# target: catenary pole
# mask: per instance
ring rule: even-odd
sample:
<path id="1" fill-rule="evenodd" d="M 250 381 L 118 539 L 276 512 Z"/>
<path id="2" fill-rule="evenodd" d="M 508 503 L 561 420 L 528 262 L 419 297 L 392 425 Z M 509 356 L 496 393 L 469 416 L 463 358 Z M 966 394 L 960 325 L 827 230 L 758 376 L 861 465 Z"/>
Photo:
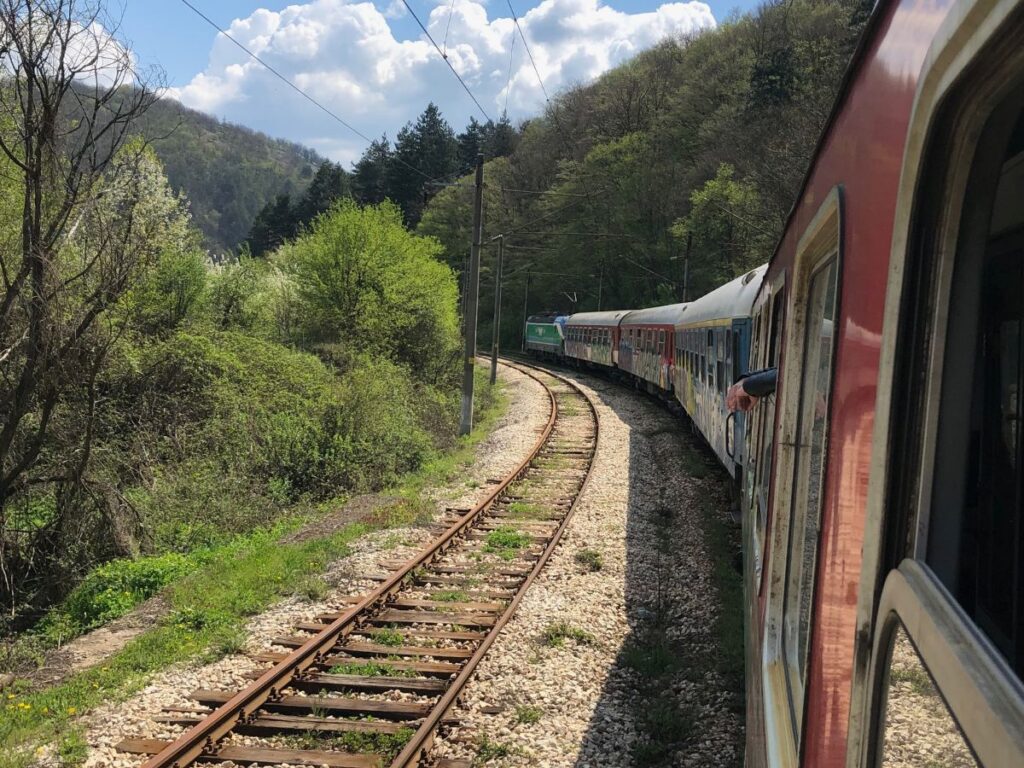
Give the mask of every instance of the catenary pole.
<path id="1" fill-rule="evenodd" d="M 527 333 L 526 329 L 528 317 L 528 304 L 531 276 L 529 272 L 527 272 L 524 295 L 523 320 L 522 326 L 523 328 L 522 346 L 521 351 L 525 353 L 526 349 Z"/>
<path id="2" fill-rule="evenodd" d="M 474 378 L 479 289 L 480 256 L 482 229 L 483 155 L 478 153 L 476 166 L 472 233 L 468 282 L 466 287 L 465 338 L 463 386 L 459 435 L 468 435 L 472 429 Z"/>
<path id="3" fill-rule="evenodd" d="M 496 384 L 497 360 L 499 352 L 502 282 L 504 243 L 504 235 L 498 235 L 498 251 L 496 271 L 495 297 L 492 336 L 492 348 L 490 378 L 490 385 Z"/>

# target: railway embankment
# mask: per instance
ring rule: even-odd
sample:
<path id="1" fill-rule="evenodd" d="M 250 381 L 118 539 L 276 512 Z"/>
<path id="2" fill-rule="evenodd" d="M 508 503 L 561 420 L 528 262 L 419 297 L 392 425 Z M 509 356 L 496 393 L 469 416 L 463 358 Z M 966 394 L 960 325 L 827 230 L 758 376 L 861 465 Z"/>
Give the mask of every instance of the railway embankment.
<path id="1" fill-rule="evenodd" d="M 161 592 L 156 604 L 147 603 L 117 621 L 45 655 L 40 666 L 21 668 L 15 683 L 4 690 L 0 720 L 5 733 L 0 765 L 107 763 L 105 757 L 91 749 L 92 722 L 102 725 L 108 716 L 124 717 L 166 679 L 185 678 L 244 653 L 290 612 L 318 604 L 343 584 L 348 565 L 363 552 L 399 552 L 423 542 L 434 499 L 469 499 L 486 491 L 488 479 L 500 474 L 530 440 L 534 421 L 541 418 L 536 405 L 540 387 L 516 372 L 503 372 L 499 395 L 484 412 L 474 436 L 452 452 L 437 458 L 390 490 L 332 505 L 311 517 L 236 540 L 232 545 L 219 549 Z"/>

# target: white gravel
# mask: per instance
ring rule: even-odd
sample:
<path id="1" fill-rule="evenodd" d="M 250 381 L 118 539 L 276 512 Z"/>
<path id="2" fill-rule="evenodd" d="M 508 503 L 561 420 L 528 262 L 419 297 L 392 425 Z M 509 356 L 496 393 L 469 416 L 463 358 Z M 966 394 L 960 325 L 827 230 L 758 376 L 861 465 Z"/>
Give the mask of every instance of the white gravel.
<path id="1" fill-rule="evenodd" d="M 485 743 L 511 755 L 488 760 L 487 765 L 589 766 L 607 768 L 643 765 L 634 751 L 644 727 L 641 721 L 652 693 L 621 656 L 631 636 L 646 634 L 648 623 L 660 615 L 667 617 L 669 643 L 692 663 L 670 678 L 664 694 L 674 702 L 691 732 L 662 764 L 689 767 L 741 764 L 743 723 L 729 708 L 736 699 L 707 661 L 713 653 L 712 627 L 716 609 L 709 558 L 704 548 L 699 504 L 708 485 L 689 479 L 683 465 L 680 441 L 690 439 L 683 425 L 659 406 L 620 386 L 582 375 L 577 379 L 597 404 L 602 429 L 593 474 L 562 543 L 479 668 L 455 714 L 463 723 L 439 740 L 437 755 L 471 759 Z M 544 630 L 557 620 L 590 633 L 593 643 L 566 640 L 561 647 L 550 647 L 541 640 Z M 582 549 L 598 550 L 604 566 L 590 573 L 574 559 Z M 536 723 L 523 722 L 538 713 Z"/>

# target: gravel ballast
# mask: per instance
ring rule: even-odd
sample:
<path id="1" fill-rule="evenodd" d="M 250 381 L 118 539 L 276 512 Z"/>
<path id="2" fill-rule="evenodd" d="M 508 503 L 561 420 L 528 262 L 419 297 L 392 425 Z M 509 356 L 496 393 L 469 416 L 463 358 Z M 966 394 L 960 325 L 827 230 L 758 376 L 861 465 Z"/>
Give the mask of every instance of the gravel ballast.
<path id="1" fill-rule="evenodd" d="M 684 424 L 658 404 L 626 388 L 604 380 L 572 375 L 596 404 L 602 426 L 591 478 L 560 545 L 462 695 L 463 705 L 454 714 L 463 724 L 440 738 L 436 754 L 499 766 L 534 765 L 614 768 L 640 765 L 729 766 L 742 764 L 743 724 L 736 693 L 716 670 L 713 630 L 717 609 L 710 557 L 704 542 L 701 504 L 715 504 L 723 520 L 728 515 L 717 471 L 706 481 L 691 477 L 684 456 L 685 449 L 703 456 Z M 667 674 L 636 661 L 635 647 L 660 630 L 680 667 Z M 664 739 L 669 745 L 651 746 L 648 735 L 659 727 L 679 732 Z M 552 628 L 581 630 L 587 634 L 551 643 Z M 651 724 L 649 713 L 668 709 L 670 714 Z M 583 551 L 599 553 L 600 570 L 588 567 L 594 556 Z"/>

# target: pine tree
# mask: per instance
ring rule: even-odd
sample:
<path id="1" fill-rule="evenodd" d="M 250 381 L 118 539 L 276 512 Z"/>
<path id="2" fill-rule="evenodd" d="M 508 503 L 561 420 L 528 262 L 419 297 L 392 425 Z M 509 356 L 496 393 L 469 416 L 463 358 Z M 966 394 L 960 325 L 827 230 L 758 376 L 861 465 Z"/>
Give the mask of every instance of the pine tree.
<path id="1" fill-rule="evenodd" d="M 464 170 L 474 167 L 478 153 L 482 152 L 490 121 L 484 125 L 480 124 L 475 118 L 471 117 L 466 129 L 457 137 L 458 147 L 458 158 L 459 166 Z"/>
<path id="2" fill-rule="evenodd" d="M 309 224 L 319 215 L 329 209 L 338 199 L 352 197 L 349 176 L 341 166 L 328 161 L 321 164 L 301 200 L 296 204 L 293 216 L 297 227 Z"/>
<path id="3" fill-rule="evenodd" d="M 297 229 L 293 214 L 289 196 L 285 194 L 281 194 L 264 206 L 257 215 L 253 223 L 247 242 L 249 249 L 254 256 L 260 256 L 270 253 L 296 234 Z"/>
<path id="4" fill-rule="evenodd" d="M 490 121 L 486 125 L 487 130 L 483 138 L 483 150 L 487 159 L 491 159 L 510 156 L 513 152 L 517 142 L 518 136 L 507 115 L 504 111 L 497 124 Z"/>
<path id="5" fill-rule="evenodd" d="M 443 118 L 436 104 L 430 103 L 414 124 L 407 124 L 399 133 L 395 144 L 394 159 L 389 168 L 387 188 L 389 197 L 401 206 L 406 224 L 412 228 L 418 222 L 427 199 L 435 190 L 424 185 L 430 179 L 440 179 L 448 177 L 458 170 L 458 144 L 453 130 Z"/>
<path id="6" fill-rule="evenodd" d="M 374 140 L 364 152 L 361 158 L 354 166 L 351 179 L 353 195 L 358 202 L 364 205 L 381 203 L 389 196 L 387 187 L 388 169 L 391 163 L 392 151 L 386 135 L 379 140 Z"/>

